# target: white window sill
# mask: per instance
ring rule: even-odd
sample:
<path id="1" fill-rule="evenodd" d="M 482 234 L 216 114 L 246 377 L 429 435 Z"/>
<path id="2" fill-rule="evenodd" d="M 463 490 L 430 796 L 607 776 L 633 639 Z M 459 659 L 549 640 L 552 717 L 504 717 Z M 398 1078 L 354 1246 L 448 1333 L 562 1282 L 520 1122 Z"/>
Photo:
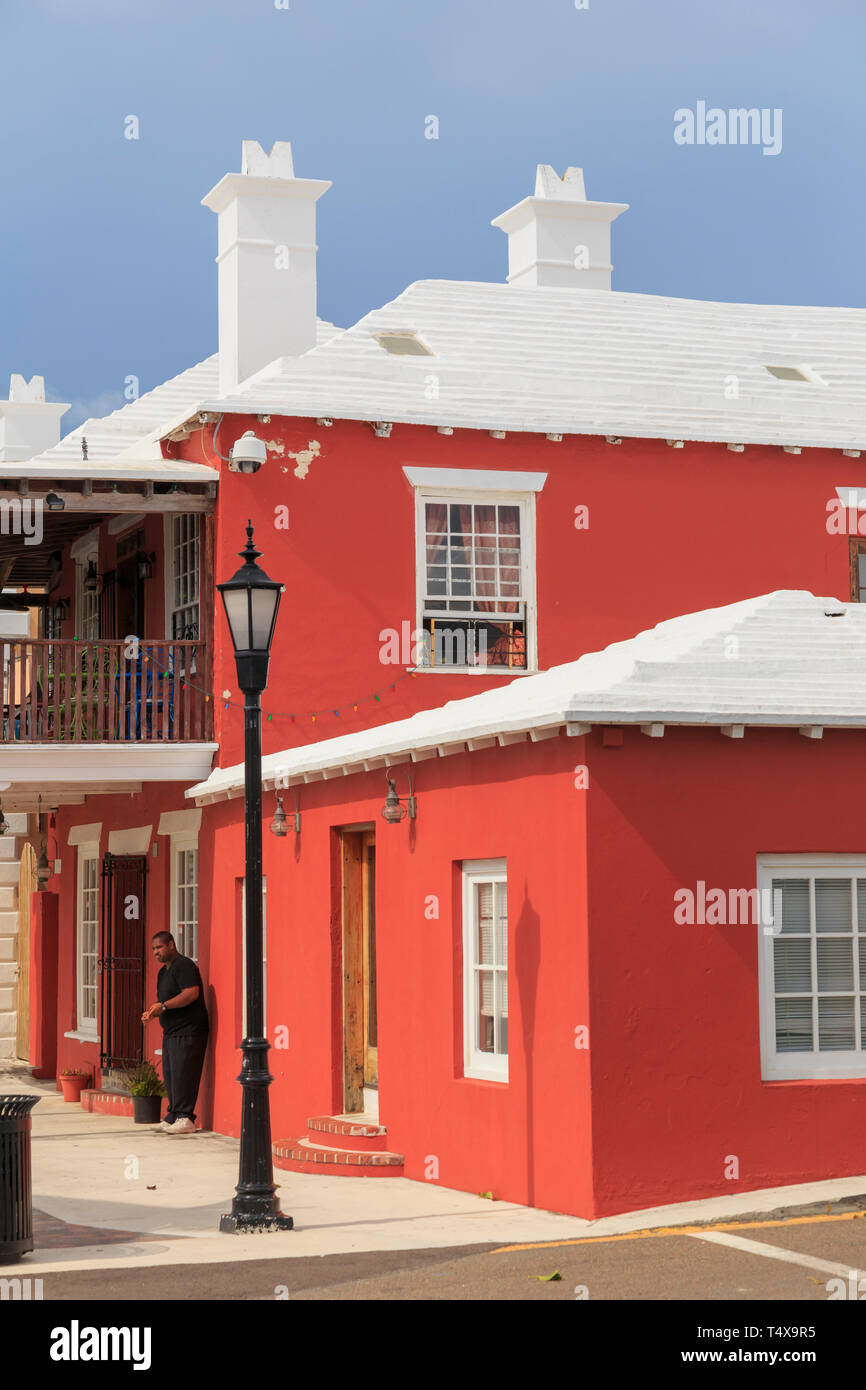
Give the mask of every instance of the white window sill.
<path id="1" fill-rule="evenodd" d="M 509 1079 L 507 1069 L 495 1071 L 466 1066 L 463 1074 L 466 1079 L 476 1079 L 507 1084 Z"/>
<path id="2" fill-rule="evenodd" d="M 509 678 L 538 674 L 538 668 L 509 668 L 505 666 L 440 666 L 422 666 L 406 668 L 416 675 L 424 674 L 439 675 L 468 674 L 479 676 L 493 676 L 500 677 L 505 676 Z"/>
<path id="3" fill-rule="evenodd" d="M 63 1037 L 82 1042 L 86 1042 L 99 1043 L 100 1040 L 97 1032 L 93 1032 L 80 1030 L 71 1030 L 73 1031 L 64 1032 Z"/>

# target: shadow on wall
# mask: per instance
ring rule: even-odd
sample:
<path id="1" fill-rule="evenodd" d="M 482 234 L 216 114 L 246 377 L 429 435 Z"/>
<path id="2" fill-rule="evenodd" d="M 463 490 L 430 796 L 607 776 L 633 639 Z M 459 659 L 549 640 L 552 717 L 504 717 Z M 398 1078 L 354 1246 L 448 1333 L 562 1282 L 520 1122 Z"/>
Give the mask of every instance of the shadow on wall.
<path id="1" fill-rule="evenodd" d="M 526 1204 L 535 1205 L 535 1166 L 534 1063 L 538 976 L 540 963 L 540 918 L 528 898 L 528 886 L 525 882 L 523 903 L 514 933 L 514 960 L 523 1032 L 526 1110 Z"/>

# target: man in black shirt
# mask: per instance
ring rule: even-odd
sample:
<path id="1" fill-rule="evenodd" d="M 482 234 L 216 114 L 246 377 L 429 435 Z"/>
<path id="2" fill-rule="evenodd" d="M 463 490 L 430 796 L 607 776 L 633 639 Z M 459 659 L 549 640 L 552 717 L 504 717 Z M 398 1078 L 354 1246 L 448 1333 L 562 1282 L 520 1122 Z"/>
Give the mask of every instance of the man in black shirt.
<path id="1" fill-rule="evenodd" d="M 157 1002 L 142 1014 L 142 1023 L 158 1016 L 163 1030 L 163 1075 L 170 1104 L 161 1128 L 174 1135 L 195 1134 L 195 1105 L 207 1047 L 209 1024 L 201 976 L 195 961 L 180 954 L 170 933 L 162 930 L 152 937 L 152 953 L 161 964 L 157 979 Z"/>

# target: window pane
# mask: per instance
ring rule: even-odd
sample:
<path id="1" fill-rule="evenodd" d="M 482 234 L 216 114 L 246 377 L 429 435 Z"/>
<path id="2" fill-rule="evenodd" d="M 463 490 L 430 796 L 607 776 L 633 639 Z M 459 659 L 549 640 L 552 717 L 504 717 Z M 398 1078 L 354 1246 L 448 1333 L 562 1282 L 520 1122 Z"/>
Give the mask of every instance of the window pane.
<path id="1" fill-rule="evenodd" d="M 850 932 L 852 928 L 851 907 L 851 884 L 849 879 L 815 879 L 815 907 L 817 932 Z"/>
<path id="2" fill-rule="evenodd" d="M 810 999 L 777 999 L 775 1003 L 776 1031 L 776 1050 L 781 1053 L 811 1051 L 813 1044 L 812 1019 L 812 1005 Z"/>
<path id="3" fill-rule="evenodd" d="M 808 933 L 810 929 L 809 884 L 807 879 L 773 879 L 774 904 L 778 901 L 781 905 L 781 930 L 783 934 L 794 933 Z M 774 895 L 779 892 L 779 899 Z"/>
<path id="4" fill-rule="evenodd" d="M 805 993 L 811 991 L 811 948 L 809 940 L 785 940 L 775 939 L 774 944 L 774 961 L 775 989 L 777 993 Z"/>
<path id="5" fill-rule="evenodd" d="M 839 938 L 830 938 L 817 940 L 817 986 L 819 992 L 854 990 L 853 956 L 853 941 Z M 801 942 L 784 944 L 800 946 Z"/>
<path id="6" fill-rule="evenodd" d="M 489 883 L 476 884 L 476 913 L 478 934 L 477 938 L 478 964 L 492 965 L 494 961 L 493 948 L 493 885 Z"/>
<path id="7" fill-rule="evenodd" d="M 494 1013 L 494 973 L 485 971 L 477 974 L 478 983 L 477 1046 L 479 1051 L 492 1054 L 495 1050 Z"/>
<path id="8" fill-rule="evenodd" d="M 853 1050 L 855 1046 L 854 998 L 829 998 L 821 997 L 818 1001 L 819 1035 L 819 1050 L 824 1051 Z"/>

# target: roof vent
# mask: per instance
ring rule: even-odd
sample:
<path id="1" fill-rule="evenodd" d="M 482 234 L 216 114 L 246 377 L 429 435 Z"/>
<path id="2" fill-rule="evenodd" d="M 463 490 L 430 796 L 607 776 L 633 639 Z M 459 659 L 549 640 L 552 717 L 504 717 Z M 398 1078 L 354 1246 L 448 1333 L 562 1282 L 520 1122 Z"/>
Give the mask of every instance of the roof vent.
<path id="1" fill-rule="evenodd" d="M 432 351 L 417 335 L 414 331 L 406 331 L 386 332 L 372 333 L 372 336 L 379 345 L 392 355 L 435 356 Z"/>
<path id="2" fill-rule="evenodd" d="M 807 364 L 802 364 L 798 366 L 764 364 L 767 371 L 778 380 L 797 382 L 807 382 L 822 385 L 828 384 L 825 380 Z"/>

